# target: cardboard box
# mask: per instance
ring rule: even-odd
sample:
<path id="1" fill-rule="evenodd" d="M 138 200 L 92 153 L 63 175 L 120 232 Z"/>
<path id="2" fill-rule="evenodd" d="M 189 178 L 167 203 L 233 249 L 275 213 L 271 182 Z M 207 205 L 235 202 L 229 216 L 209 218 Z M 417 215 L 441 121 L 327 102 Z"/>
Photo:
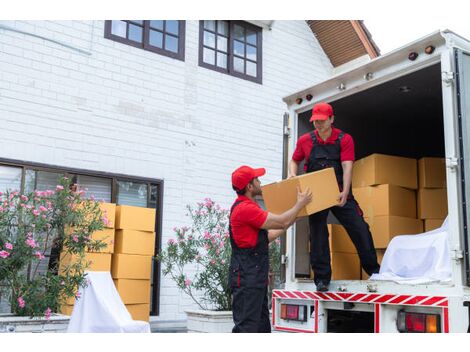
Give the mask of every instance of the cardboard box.
<path id="1" fill-rule="evenodd" d="M 383 257 L 385 253 L 385 249 L 379 249 L 377 250 L 376 251 L 377 259 L 379 264 L 381 264 L 383 259 Z M 362 268 L 361 273 L 361 279 L 364 280 L 370 279 L 368 278 L 370 277 Z"/>
<path id="2" fill-rule="evenodd" d="M 330 224 L 332 225 L 328 225 L 330 236 L 330 248 L 331 252 L 353 253 L 357 254 L 357 251 L 354 245 L 345 229 L 342 225 L 334 224 Z"/>
<path id="3" fill-rule="evenodd" d="M 116 204 L 111 203 L 107 203 L 101 202 L 100 204 L 100 208 L 104 216 L 108 219 L 108 223 L 107 228 L 114 228 L 115 224 Z"/>
<path id="4" fill-rule="evenodd" d="M 418 218 L 423 219 L 444 219 L 447 215 L 448 211 L 447 206 L 447 188 L 441 189 L 422 189 L 418 190 Z"/>
<path id="5" fill-rule="evenodd" d="M 358 255 L 353 253 L 331 252 L 332 280 L 360 280 L 361 274 L 361 270 L 360 261 Z"/>
<path id="6" fill-rule="evenodd" d="M 444 219 L 425 219 L 424 222 L 424 230 L 425 232 L 433 230 L 438 228 L 441 227 L 444 221 Z"/>
<path id="7" fill-rule="evenodd" d="M 118 205 L 116 208 L 115 229 L 125 229 L 132 230 L 147 231 L 151 232 L 155 231 L 155 225 L 156 211 L 155 209 L 139 207 L 122 205 Z"/>
<path id="8" fill-rule="evenodd" d="M 129 254 L 150 255 L 150 256 L 154 255 L 155 249 L 155 232 L 148 232 L 132 230 L 116 230 L 115 239 L 115 253 Z"/>
<path id="9" fill-rule="evenodd" d="M 298 217 L 306 216 L 325 209 L 329 208 L 338 204 L 339 189 L 333 167 L 319 171 L 309 173 L 281 181 L 269 184 L 262 187 L 263 197 L 265 205 L 268 211 L 276 214 L 280 214 L 288 210 L 294 206 L 297 200 L 297 186 L 303 191 L 308 187 L 312 191 L 313 199 L 298 215 Z"/>
<path id="10" fill-rule="evenodd" d="M 418 234 L 423 232 L 423 224 L 422 220 L 411 218 L 392 216 L 377 216 L 368 219 L 369 226 L 373 237 L 374 245 L 376 249 L 385 249 L 392 238 L 398 235 L 403 235 Z"/>
<path id="11" fill-rule="evenodd" d="M 436 158 L 426 157 L 418 160 L 419 188 L 446 188 L 446 181 L 445 158 Z"/>
<path id="12" fill-rule="evenodd" d="M 150 280 L 138 280 L 122 279 L 118 279 L 113 281 L 119 294 L 124 304 L 141 304 L 150 302 Z"/>
<path id="13" fill-rule="evenodd" d="M 416 195 L 415 191 L 392 185 L 381 185 L 377 186 L 372 186 L 353 189 L 353 194 L 363 212 L 365 217 L 370 217 L 388 215 L 401 216 L 411 218 L 416 218 Z"/>
<path id="14" fill-rule="evenodd" d="M 85 261 L 90 262 L 89 267 L 85 270 L 90 271 L 110 271 L 111 267 L 111 253 L 85 253 Z M 72 255 L 68 253 L 62 252 L 60 256 L 59 271 L 63 272 L 65 265 L 69 265 L 74 261 L 78 260 L 78 255 Z"/>
<path id="15" fill-rule="evenodd" d="M 94 240 L 100 240 L 106 243 L 108 245 L 107 246 L 98 251 L 94 251 L 92 250 L 89 252 L 104 253 L 112 253 L 114 252 L 115 234 L 115 230 L 112 228 L 106 228 L 103 230 L 97 231 L 93 233 L 91 237 L 93 241 Z"/>
<path id="16" fill-rule="evenodd" d="M 352 179 L 352 187 L 361 187 L 385 184 L 390 184 L 411 189 L 418 189 L 417 172 L 417 163 L 415 159 L 379 154 L 373 154 L 365 158 L 355 161 L 353 168 Z"/>
<path id="17" fill-rule="evenodd" d="M 126 307 L 132 317 L 133 320 L 149 321 L 150 309 L 150 305 L 148 304 L 129 304 L 131 305 L 126 305 Z"/>
<path id="18" fill-rule="evenodd" d="M 147 256 L 127 254 L 114 254 L 112 258 L 111 272 L 114 279 L 138 279 L 149 280 L 151 274 L 152 256 Z"/>

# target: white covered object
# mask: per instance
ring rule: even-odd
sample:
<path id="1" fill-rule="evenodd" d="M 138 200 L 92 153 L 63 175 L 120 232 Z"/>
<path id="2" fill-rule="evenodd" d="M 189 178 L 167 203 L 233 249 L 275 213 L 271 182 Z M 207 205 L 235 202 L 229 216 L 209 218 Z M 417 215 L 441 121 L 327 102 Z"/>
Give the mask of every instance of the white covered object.
<path id="1" fill-rule="evenodd" d="M 109 272 L 87 272 L 87 278 L 89 282 L 87 287 L 79 289 L 80 297 L 75 303 L 68 327 L 67 332 L 99 333 L 118 332 L 143 333 L 150 333 L 150 327 L 148 322 L 140 321 L 134 321 L 122 301 L 116 289 Z"/>
<path id="2" fill-rule="evenodd" d="M 397 236 L 393 238 L 387 248 L 382 261 L 380 272 L 371 276 L 369 280 L 386 280 L 409 284 L 418 284 L 434 282 L 439 282 L 444 283 L 450 281 L 452 275 L 447 218 L 441 227 L 431 231 L 416 235 L 407 235 Z"/>

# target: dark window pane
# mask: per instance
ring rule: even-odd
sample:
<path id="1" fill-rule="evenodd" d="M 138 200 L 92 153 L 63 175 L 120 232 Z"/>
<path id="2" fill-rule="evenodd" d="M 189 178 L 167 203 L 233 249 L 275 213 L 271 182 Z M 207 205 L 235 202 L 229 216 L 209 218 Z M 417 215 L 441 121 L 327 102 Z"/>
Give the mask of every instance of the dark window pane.
<path id="1" fill-rule="evenodd" d="M 211 20 L 205 20 L 204 23 L 204 28 L 215 32 L 215 22 L 217 21 Z"/>
<path id="2" fill-rule="evenodd" d="M 143 26 L 143 20 L 129 20 L 132 22 Z"/>
<path id="3" fill-rule="evenodd" d="M 245 29 L 242 27 L 238 25 L 234 25 L 234 38 L 243 41 L 245 41 Z"/>
<path id="4" fill-rule="evenodd" d="M 213 65 L 215 64 L 215 52 L 216 51 L 205 48 L 203 50 L 203 62 Z"/>
<path id="5" fill-rule="evenodd" d="M 234 57 L 234 69 L 237 73 L 238 72 L 244 73 L 244 60 L 239 58 Z"/>
<path id="6" fill-rule="evenodd" d="M 234 43 L 234 54 L 240 56 L 244 57 L 245 55 L 245 44 L 235 40 Z"/>
<path id="7" fill-rule="evenodd" d="M 257 45 L 257 37 L 256 32 L 249 30 L 247 30 L 247 35 L 246 39 L 248 43 L 255 45 Z"/>
<path id="8" fill-rule="evenodd" d="M 222 36 L 217 36 L 217 49 L 220 51 L 227 52 L 227 38 L 221 37 Z"/>
<path id="9" fill-rule="evenodd" d="M 148 207 L 151 208 L 157 208 L 158 204 L 157 205 L 158 199 L 158 186 L 154 184 L 151 184 L 150 187 L 150 197 Z"/>
<path id="10" fill-rule="evenodd" d="M 215 48 L 215 35 L 209 32 L 205 31 L 204 32 L 204 45 L 207 46 L 212 47 L 210 48 Z"/>
<path id="11" fill-rule="evenodd" d="M 179 31 L 179 22 L 175 20 L 168 20 L 170 21 L 166 21 L 166 32 L 173 34 L 178 35 Z"/>
<path id="12" fill-rule="evenodd" d="M 220 35 L 221 34 L 225 36 L 228 36 L 228 22 L 226 21 L 217 21 L 217 31 Z"/>
<path id="13" fill-rule="evenodd" d="M 227 55 L 219 52 L 217 54 L 217 66 L 226 69 L 227 67 Z"/>
<path id="14" fill-rule="evenodd" d="M 129 205 L 134 206 L 147 207 L 147 194 L 148 188 L 147 184 L 143 183 L 123 181 L 117 181 L 117 204 L 122 205 Z"/>
<path id="15" fill-rule="evenodd" d="M 130 24 L 129 27 L 129 40 L 130 40 L 141 43 L 143 39 L 143 31 L 142 27 L 137 26 Z"/>
<path id="16" fill-rule="evenodd" d="M 158 29 L 163 31 L 163 25 L 164 21 L 162 20 L 151 20 L 150 23 L 150 27 L 155 28 L 153 29 Z"/>
<path id="17" fill-rule="evenodd" d="M 169 35 L 165 35 L 165 50 L 167 50 L 176 53 L 178 52 L 178 39 L 175 37 Z"/>
<path id="18" fill-rule="evenodd" d="M 151 30 L 150 29 L 149 43 L 150 45 L 155 47 L 162 48 L 163 46 L 163 34 L 159 32 Z"/>
<path id="19" fill-rule="evenodd" d="M 247 54 L 246 57 L 251 60 L 256 61 L 257 61 L 257 51 L 256 47 L 249 45 L 247 45 L 246 50 L 247 50 Z"/>
<path id="20" fill-rule="evenodd" d="M 257 64 L 252 62 L 246 61 L 246 74 L 251 76 L 256 77 L 257 75 Z"/>
<path id="21" fill-rule="evenodd" d="M 112 34 L 123 38 L 126 38 L 127 30 L 127 23 L 123 21 L 112 21 L 112 25 L 111 32 Z"/>
<path id="22" fill-rule="evenodd" d="M 22 168 L 11 167 L 7 166 L 0 166 L 0 191 L 4 192 L 8 190 L 15 190 L 19 191 L 21 186 L 22 172 Z M 25 191 L 25 192 L 32 191 L 34 187 L 34 182 L 32 188 Z"/>

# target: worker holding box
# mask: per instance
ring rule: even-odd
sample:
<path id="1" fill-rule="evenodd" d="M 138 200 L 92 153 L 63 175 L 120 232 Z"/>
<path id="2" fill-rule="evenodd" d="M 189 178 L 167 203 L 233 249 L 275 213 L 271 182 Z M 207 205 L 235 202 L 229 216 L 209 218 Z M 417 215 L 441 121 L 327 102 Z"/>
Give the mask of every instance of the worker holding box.
<path id="1" fill-rule="evenodd" d="M 356 248 L 360 258 L 362 267 L 369 275 L 379 272 L 380 267 L 378 263 L 371 233 L 368 226 L 363 217 L 363 213 L 351 192 L 352 168 L 355 157 L 354 152 L 354 141 L 350 135 L 333 127 L 334 117 L 332 105 L 322 102 L 313 106 L 311 121 L 315 127 L 314 131 L 302 135 L 299 139 L 289 165 L 290 177 L 297 176 L 300 161 L 305 160 L 304 170 L 309 173 L 331 167 L 334 168 L 339 188 L 338 205 L 316 213 L 309 216 L 310 234 L 310 260 L 314 276 L 314 280 L 318 291 L 328 291 L 331 276 L 330 250 L 328 238 L 327 219 L 330 210 L 345 228 Z"/>
<path id="2" fill-rule="evenodd" d="M 280 215 L 276 215 L 263 210 L 255 201 L 255 197 L 262 195 L 259 177 L 265 174 L 265 168 L 254 169 L 248 166 L 241 166 L 232 173 L 232 185 L 238 196 L 231 208 L 229 223 L 229 229 L 232 252 L 229 274 L 229 283 L 232 293 L 232 306 L 234 325 L 233 332 L 249 332 L 258 333 L 271 332 L 271 328 L 269 316 L 267 292 L 269 267 L 269 252 L 268 247 L 269 243 L 284 233 L 286 229 L 294 223 L 298 214 L 304 206 L 311 202 L 312 196 L 309 189 L 302 193 L 298 190 L 297 202 L 293 207 Z"/>

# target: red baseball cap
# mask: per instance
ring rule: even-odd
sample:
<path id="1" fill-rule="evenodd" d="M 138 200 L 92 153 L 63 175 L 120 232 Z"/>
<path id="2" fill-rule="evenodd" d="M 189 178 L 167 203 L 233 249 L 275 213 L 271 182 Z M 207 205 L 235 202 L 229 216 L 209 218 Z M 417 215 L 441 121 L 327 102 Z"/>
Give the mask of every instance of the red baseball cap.
<path id="1" fill-rule="evenodd" d="M 311 122 L 315 120 L 326 120 L 331 116 L 333 115 L 333 109 L 331 105 L 327 103 L 323 102 L 315 104 L 312 110 L 312 115 L 310 119 L 310 123 Z"/>
<path id="2" fill-rule="evenodd" d="M 243 190 L 248 184 L 252 180 L 257 177 L 264 175 L 266 171 L 265 168 L 260 168 L 254 169 L 248 166 L 244 165 L 236 169 L 232 174 L 232 185 L 239 190 Z"/>

